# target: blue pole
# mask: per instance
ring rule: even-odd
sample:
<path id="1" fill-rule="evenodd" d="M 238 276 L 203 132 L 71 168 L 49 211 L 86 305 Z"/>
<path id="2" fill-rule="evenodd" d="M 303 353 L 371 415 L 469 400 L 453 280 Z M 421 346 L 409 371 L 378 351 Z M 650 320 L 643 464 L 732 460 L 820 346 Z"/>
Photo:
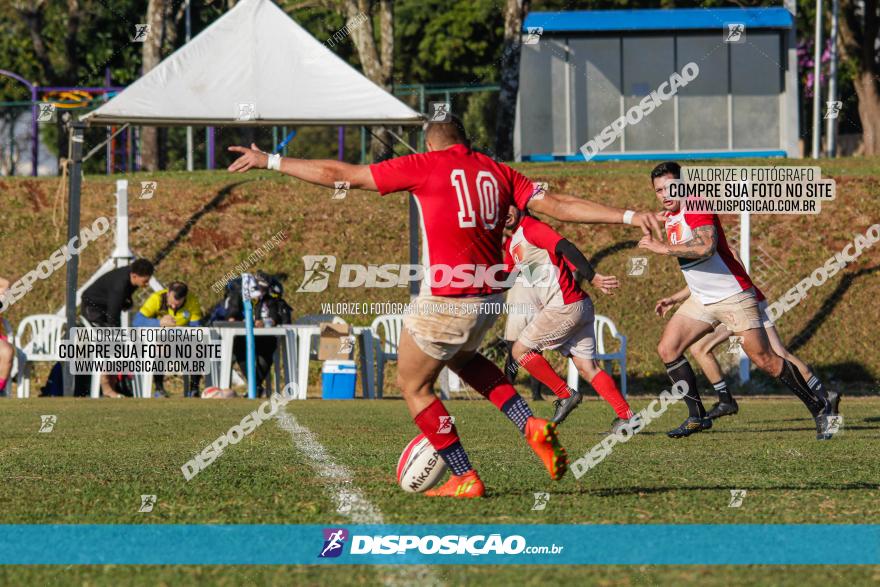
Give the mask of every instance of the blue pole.
<path id="1" fill-rule="evenodd" d="M 280 153 L 283 149 L 284 150 L 289 143 L 296 135 L 297 131 L 294 129 L 281 141 L 273 151 L 274 154 Z"/>
<path id="2" fill-rule="evenodd" d="M 246 329 L 246 362 L 248 394 L 248 399 L 256 399 L 255 346 L 254 331 L 253 308 L 250 293 L 251 288 L 247 286 L 251 278 L 250 274 L 242 274 L 242 299 L 244 311 L 244 317 Z"/>

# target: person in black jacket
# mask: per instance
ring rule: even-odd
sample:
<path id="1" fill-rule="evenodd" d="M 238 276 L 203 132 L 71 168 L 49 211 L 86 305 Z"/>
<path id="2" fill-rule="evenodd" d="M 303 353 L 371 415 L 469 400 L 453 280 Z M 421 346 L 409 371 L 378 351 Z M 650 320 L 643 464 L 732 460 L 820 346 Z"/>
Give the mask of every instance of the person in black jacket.
<path id="1" fill-rule="evenodd" d="M 255 276 L 259 297 L 253 301 L 254 326 L 258 328 L 291 323 L 292 309 L 282 297 L 283 289 L 278 281 L 259 271 Z M 264 382 L 270 371 L 278 342 L 276 336 L 255 336 L 255 364 L 257 396 L 261 397 L 264 393 Z M 226 320 L 231 321 L 244 321 L 244 311 L 240 294 L 228 298 Z M 233 344 L 233 354 L 241 372 L 246 375 L 246 337 L 236 337 Z"/>
<path id="2" fill-rule="evenodd" d="M 111 270 L 100 277 L 83 292 L 81 304 L 81 313 L 83 317 L 95 326 L 108 327 L 121 327 L 121 312 L 132 308 L 132 295 L 138 288 L 147 286 L 154 272 L 154 268 L 151 262 L 145 259 L 137 259 L 131 265 Z"/>
<path id="3" fill-rule="evenodd" d="M 95 327 L 121 327 L 121 312 L 129 309 L 133 306 L 132 295 L 138 288 L 147 286 L 154 272 L 153 264 L 145 259 L 137 259 L 129 265 L 112 270 L 101 276 L 82 293 L 80 311 L 82 316 Z M 112 377 L 108 374 L 101 374 L 101 392 L 108 397 L 122 397 L 114 387 Z"/>

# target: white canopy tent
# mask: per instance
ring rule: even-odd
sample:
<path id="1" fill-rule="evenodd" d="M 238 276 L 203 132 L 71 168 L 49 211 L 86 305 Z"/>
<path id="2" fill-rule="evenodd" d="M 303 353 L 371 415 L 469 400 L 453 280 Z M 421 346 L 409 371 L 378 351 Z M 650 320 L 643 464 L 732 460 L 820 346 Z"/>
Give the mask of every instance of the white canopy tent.
<path id="1" fill-rule="evenodd" d="M 390 125 L 421 125 L 424 117 L 365 77 L 308 33 L 270 0 L 243 0 L 198 35 L 104 105 L 70 123 L 70 204 L 68 210 L 68 240 L 79 233 L 84 130 L 86 126 L 126 124 L 152 126 Z M 66 316 L 68 328 L 76 326 L 78 259 L 75 255 L 67 265 Z M 418 260 L 418 215 L 411 197 L 410 206 L 410 257 Z M 72 396 L 73 380 L 65 369 L 64 394 Z"/>
<path id="2" fill-rule="evenodd" d="M 387 124 L 404 125 L 421 124 L 422 116 L 368 79 L 313 37 L 270 0 L 244 0 L 134 83 L 104 105 L 81 118 L 88 123 L 108 125 L 129 122 L 135 125 L 173 126 L 178 125 L 366 125 Z M 247 119 L 242 119 L 241 105 L 253 105 L 253 112 L 246 108 Z"/>

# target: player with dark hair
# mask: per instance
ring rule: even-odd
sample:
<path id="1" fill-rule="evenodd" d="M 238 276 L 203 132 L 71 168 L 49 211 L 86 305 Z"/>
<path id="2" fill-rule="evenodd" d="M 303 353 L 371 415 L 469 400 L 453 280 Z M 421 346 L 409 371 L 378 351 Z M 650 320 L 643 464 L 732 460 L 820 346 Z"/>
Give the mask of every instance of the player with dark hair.
<path id="1" fill-rule="evenodd" d="M 686 213 L 680 199 L 668 197 L 668 183 L 680 179 L 680 166 L 674 162 L 666 162 L 655 167 L 651 173 L 651 181 L 657 198 L 665 212 L 666 244 L 646 234 L 639 243 L 639 247 L 658 254 L 676 257 L 691 294 L 667 323 L 657 348 L 672 382 L 685 381 L 689 390 L 684 399 L 690 415 L 680 426 L 667 434 L 674 438 L 684 437 L 711 428 L 712 424 L 701 402 L 693 369 L 683 353 L 692 344 L 722 322 L 735 335 L 742 337 L 742 348 L 759 369 L 780 380 L 805 404 L 815 421 L 818 440 L 830 439 L 833 434 L 829 426 L 830 405 L 826 396 L 811 389 L 794 364 L 774 352 L 770 345 L 759 313 L 757 296 L 751 279 L 728 245 L 720 220 L 715 213 Z"/>
<path id="2" fill-rule="evenodd" d="M 137 259 L 129 265 L 106 272 L 82 292 L 81 311 L 83 317 L 95 326 L 104 326 L 117 327 L 121 326 L 121 312 L 132 307 L 132 295 L 138 288 L 147 286 L 154 272 L 154 268 L 151 262 L 145 259 Z"/>
<path id="3" fill-rule="evenodd" d="M 369 165 L 356 165 L 334 160 L 303 160 L 266 154 L 255 147 L 228 147 L 241 156 L 228 167 L 230 172 L 244 172 L 253 168 L 269 168 L 328 188 L 343 180 L 352 188 L 389 193 L 411 191 L 419 210 L 426 277 L 412 312 L 406 316 L 398 353 L 398 383 L 414 421 L 453 472 L 448 482 L 427 495 L 467 498 L 484 496 L 486 490 L 463 448 L 455 426 L 448 428 L 449 413 L 433 392 L 433 383 L 446 365 L 511 419 L 543 462 L 553 480 L 561 479 L 567 468 L 567 455 L 558 440 L 554 423 L 535 417 L 499 368 L 476 351 L 497 316 L 496 305 L 503 301 L 502 286 L 476 277 L 502 266 L 502 232 L 508 206 L 527 208 L 564 221 L 595 223 L 636 223 L 646 232 L 660 226 L 653 214 L 625 211 L 564 194 L 536 192 L 535 184 L 515 170 L 471 149 L 460 120 L 451 116 L 451 121 L 426 124 L 425 133 L 427 152 L 400 157 Z M 442 282 L 434 276 L 445 269 L 465 267 L 474 272 L 463 279 Z"/>
<path id="4" fill-rule="evenodd" d="M 82 316 L 92 325 L 98 327 L 121 327 L 121 312 L 132 307 L 132 294 L 139 288 L 147 286 L 154 272 L 153 264 L 145 259 L 136 259 L 130 265 L 111 270 L 99 277 L 96 281 L 86 288 L 82 294 L 80 310 Z M 101 392 L 108 397 L 123 397 L 114 387 L 113 378 L 108 374 L 101 374 Z"/>
<path id="5" fill-rule="evenodd" d="M 530 268 L 529 274 L 521 273 L 519 278 L 528 280 L 538 312 L 519 334 L 511 349 L 512 365 L 522 367 L 549 388 L 558 397 L 553 422 L 560 425 L 582 400 L 581 392 L 568 387 L 542 354 L 543 350 L 557 350 L 564 356 L 572 359 L 579 373 L 612 407 L 617 415 L 612 425 L 613 431 L 634 415 L 612 379 L 595 361 L 594 308 L 589 296 L 577 283 L 574 272 L 604 293 L 609 294 L 620 285 L 616 277 L 598 274 L 578 248 L 548 225 L 514 207 L 510 207 L 504 231 L 511 235 L 505 244 L 505 261 L 509 267 Z"/>

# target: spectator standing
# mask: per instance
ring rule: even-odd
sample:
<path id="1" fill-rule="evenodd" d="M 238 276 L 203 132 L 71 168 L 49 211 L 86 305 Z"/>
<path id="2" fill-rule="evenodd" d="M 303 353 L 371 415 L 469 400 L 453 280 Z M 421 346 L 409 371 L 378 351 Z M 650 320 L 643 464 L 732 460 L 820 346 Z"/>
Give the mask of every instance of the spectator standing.
<path id="1" fill-rule="evenodd" d="M 130 265 L 111 270 L 100 277 L 83 292 L 80 310 L 83 317 L 96 327 L 121 327 L 121 312 L 132 308 L 132 295 L 138 288 L 147 286 L 154 272 L 154 265 L 146 259 L 136 259 Z M 108 374 L 101 374 L 101 390 L 106 397 L 122 397 L 115 385 L 114 379 Z"/>

